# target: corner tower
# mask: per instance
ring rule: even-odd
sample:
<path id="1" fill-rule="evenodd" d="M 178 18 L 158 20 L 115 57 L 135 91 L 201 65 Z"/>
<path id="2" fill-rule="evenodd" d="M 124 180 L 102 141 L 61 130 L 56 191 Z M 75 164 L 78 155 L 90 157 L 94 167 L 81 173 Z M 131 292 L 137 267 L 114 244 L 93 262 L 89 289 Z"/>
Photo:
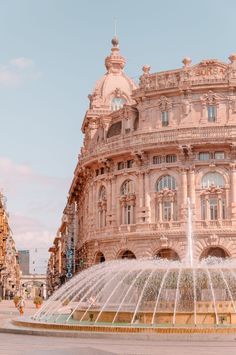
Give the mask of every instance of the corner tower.
<path id="1" fill-rule="evenodd" d="M 132 79 L 127 76 L 123 70 L 126 62 L 125 58 L 120 54 L 118 37 L 114 37 L 111 42 L 112 43 L 111 54 L 105 58 L 105 66 L 107 71 L 100 80 L 98 80 L 92 93 L 88 97 L 90 101 L 89 109 L 86 112 L 82 127 L 82 132 L 85 133 L 85 147 L 87 141 L 93 137 L 95 132 L 98 129 L 100 117 L 120 109 L 126 104 L 130 105 L 134 103 L 131 97 L 132 91 L 136 89 L 136 85 Z"/>

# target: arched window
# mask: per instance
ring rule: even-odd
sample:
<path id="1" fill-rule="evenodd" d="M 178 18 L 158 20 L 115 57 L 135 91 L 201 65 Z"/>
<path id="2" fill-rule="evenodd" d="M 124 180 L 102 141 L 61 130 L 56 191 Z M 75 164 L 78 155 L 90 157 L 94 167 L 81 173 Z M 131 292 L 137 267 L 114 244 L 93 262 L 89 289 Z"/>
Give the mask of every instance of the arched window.
<path id="1" fill-rule="evenodd" d="M 97 264 L 100 263 L 105 262 L 105 258 L 103 253 L 102 252 L 98 252 L 96 255 L 95 259 L 95 263 Z"/>
<path id="2" fill-rule="evenodd" d="M 130 250 L 126 250 L 126 251 L 121 252 L 118 257 L 120 259 L 136 259 L 136 258 L 135 254 L 131 251 Z"/>
<path id="3" fill-rule="evenodd" d="M 225 186 L 225 182 L 224 178 L 220 173 L 216 172 L 210 172 L 206 174 L 205 174 L 202 179 L 202 188 L 208 188 L 211 186 L 219 187 L 223 187 Z"/>
<path id="4" fill-rule="evenodd" d="M 104 186 L 103 185 L 100 189 L 99 196 L 99 200 L 106 200 L 106 190 Z"/>
<path id="5" fill-rule="evenodd" d="M 106 225 L 106 217 L 107 203 L 106 188 L 103 186 L 102 185 L 99 191 L 98 202 L 98 227 L 100 228 L 104 228 Z"/>
<path id="6" fill-rule="evenodd" d="M 111 102 L 111 110 L 114 111 L 118 110 L 122 108 L 126 102 L 126 100 L 122 97 L 114 97 Z"/>
<path id="7" fill-rule="evenodd" d="M 131 180 L 127 180 L 122 184 L 121 189 L 121 195 L 128 195 L 134 193 L 134 182 Z"/>
<path id="8" fill-rule="evenodd" d="M 107 134 L 107 138 L 112 138 L 110 137 L 116 136 L 121 134 L 122 127 L 122 123 L 123 122 L 119 121 L 114 123 L 109 127 Z"/>
<path id="9" fill-rule="evenodd" d="M 164 248 L 160 250 L 159 250 L 157 254 L 156 255 L 157 258 L 165 259 L 170 260 L 180 260 L 180 259 L 177 253 L 173 250 L 169 248 Z"/>
<path id="10" fill-rule="evenodd" d="M 157 221 L 162 222 L 166 222 L 173 221 L 177 219 L 177 202 L 176 185 L 176 181 L 174 177 L 169 175 L 164 175 L 166 176 L 162 176 L 157 182 L 156 185 L 156 189 L 158 193 L 155 198 L 156 198 L 156 217 Z"/>
<path id="11" fill-rule="evenodd" d="M 226 203 L 226 196 L 224 188 L 225 186 L 225 182 L 224 178 L 220 173 L 216 172 L 210 172 L 206 174 L 202 177 L 201 186 L 203 190 L 201 194 L 201 220 L 207 220 L 214 221 L 219 220 L 226 219 L 227 212 Z"/>
<path id="12" fill-rule="evenodd" d="M 225 250 L 219 247 L 211 247 L 203 251 L 202 255 L 201 255 L 200 259 L 204 259 L 208 257 L 213 257 L 224 258 L 229 257 Z"/>
<path id="13" fill-rule="evenodd" d="M 158 192 L 163 190 L 164 189 L 175 190 L 176 188 L 176 181 L 174 177 L 169 175 L 164 175 L 166 176 L 162 176 L 157 182 L 157 186 L 156 187 Z"/>
<path id="14" fill-rule="evenodd" d="M 120 199 L 121 211 L 121 224 L 134 224 L 135 220 L 135 199 L 136 199 L 134 186 L 134 182 L 131 180 L 126 180 L 122 185 L 120 191 L 120 195 L 121 195 Z"/>

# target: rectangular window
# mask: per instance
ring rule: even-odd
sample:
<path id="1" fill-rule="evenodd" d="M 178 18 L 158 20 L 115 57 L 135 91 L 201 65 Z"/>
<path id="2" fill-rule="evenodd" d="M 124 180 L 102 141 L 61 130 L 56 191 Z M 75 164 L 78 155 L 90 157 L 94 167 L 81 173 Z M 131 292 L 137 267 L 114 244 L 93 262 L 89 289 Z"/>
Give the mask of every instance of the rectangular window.
<path id="1" fill-rule="evenodd" d="M 128 160 L 127 163 L 127 168 L 132 168 L 133 164 L 133 160 Z"/>
<path id="2" fill-rule="evenodd" d="M 131 224 L 132 223 L 131 218 L 131 207 L 129 204 L 128 207 L 127 205 L 125 209 L 126 209 L 125 213 L 126 211 L 126 224 Z"/>
<path id="3" fill-rule="evenodd" d="M 224 152 L 215 152 L 214 154 L 214 158 L 217 160 L 224 160 L 225 159 L 225 155 Z"/>
<path id="4" fill-rule="evenodd" d="M 164 202 L 163 205 L 163 220 L 166 221 L 170 221 L 171 219 L 171 202 Z"/>
<path id="5" fill-rule="evenodd" d="M 166 163 L 172 163 L 177 161 L 177 156 L 174 154 L 168 154 L 170 155 L 166 155 Z"/>
<path id="6" fill-rule="evenodd" d="M 162 162 L 162 156 L 153 156 L 153 164 L 161 164 Z"/>
<path id="7" fill-rule="evenodd" d="M 118 162 L 117 168 L 119 169 L 117 170 L 121 170 L 124 169 L 124 162 Z"/>
<path id="8" fill-rule="evenodd" d="M 169 125 L 169 116 L 168 111 L 163 111 L 161 112 L 161 116 L 162 126 L 164 127 Z"/>
<path id="9" fill-rule="evenodd" d="M 208 152 L 200 152 L 199 155 L 199 160 L 204 161 L 206 161 L 210 159 L 210 153 Z"/>
<path id="10" fill-rule="evenodd" d="M 217 198 L 211 198 L 209 199 L 210 211 L 210 219 L 213 220 L 217 220 L 218 216 L 218 205 L 217 207 L 218 203 L 218 202 Z"/>
<path id="11" fill-rule="evenodd" d="M 217 111 L 216 106 L 210 105 L 212 106 L 207 106 L 208 118 L 208 122 L 215 122 L 216 120 L 216 113 Z"/>
<path id="12" fill-rule="evenodd" d="M 104 174 L 104 168 L 103 166 L 100 170 L 100 173 L 103 174 Z"/>

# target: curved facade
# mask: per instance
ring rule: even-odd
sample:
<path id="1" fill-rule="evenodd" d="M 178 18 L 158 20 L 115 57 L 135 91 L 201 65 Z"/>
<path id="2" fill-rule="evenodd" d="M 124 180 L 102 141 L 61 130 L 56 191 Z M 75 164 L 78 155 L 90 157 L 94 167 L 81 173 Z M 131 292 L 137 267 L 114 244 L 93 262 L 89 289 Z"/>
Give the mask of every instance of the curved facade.
<path id="1" fill-rule="evenodd" d="M 122 72 L 126 60 L 120 55 L 118 40 L 113 38 L 112 54 L 105 59 L 107 73 L 97 84 L 93 93 L 89 96 L 90 106 L 86 113 L 82 128 L 85 137 L 71 187 L 62 225 L 59 231 L 59 237 L 74 242 L 73 271 L 98 262 L 119 258 L 124 254 L 128 257 L 140 258 L 155 255 L 172 259 L 184 259 L 186 250 L 187 199 L 190 199 L 193 212 L 193 231 L 195 243 L 195 258 L 200 259 L 208 255 L 236 257 L 236 55 L 230 55 L 228 64 L 215 60 L 205 60 L 193 66 L 189 58 L 183 58 L 183 68 L 150 74 L 150 66 L 145 65 L 138 86 Z M 65 270 L 68 262 L 67 250 L 65 245 Z"/>

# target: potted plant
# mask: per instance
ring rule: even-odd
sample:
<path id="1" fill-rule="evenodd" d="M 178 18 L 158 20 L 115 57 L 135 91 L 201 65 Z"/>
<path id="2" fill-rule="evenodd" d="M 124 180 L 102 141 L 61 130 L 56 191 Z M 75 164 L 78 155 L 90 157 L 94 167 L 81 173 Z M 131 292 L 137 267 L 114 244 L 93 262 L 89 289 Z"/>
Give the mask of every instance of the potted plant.
<path id="1" fill-rule="evenodd" d="M 33 301 L 34 305 L 35 303 L 36 308 L 40 308 L 41 304 L 42 306 L 43 301 L 42 297 L 38 296 L 35 296 L 34 300 Z"/>
<path id="2" fill-rule="evenodd" d="M 20 296 L 19 295 L 15 295 L 13 299 L 16 309 L 17 308 L 18 304 L 20 300 Z"/>

